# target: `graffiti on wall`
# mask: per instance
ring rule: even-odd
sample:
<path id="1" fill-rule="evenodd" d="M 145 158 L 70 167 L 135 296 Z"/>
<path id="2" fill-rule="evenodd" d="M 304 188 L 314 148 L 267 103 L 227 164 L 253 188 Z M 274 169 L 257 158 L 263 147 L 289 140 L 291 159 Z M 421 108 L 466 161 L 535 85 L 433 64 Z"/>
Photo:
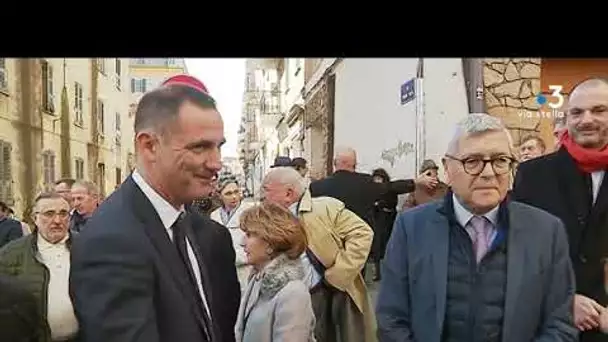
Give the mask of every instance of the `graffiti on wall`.
<path id="1" fill-rule="evenodd" d="M 393 168 L 397 159 L 402 158 L 416 151 L 413 144 L 409 142 L 404 142 L 400 140 L 396 146 L 392 148 L 383 150 L 381 154 L 381 159 L 389 163 Z"/>

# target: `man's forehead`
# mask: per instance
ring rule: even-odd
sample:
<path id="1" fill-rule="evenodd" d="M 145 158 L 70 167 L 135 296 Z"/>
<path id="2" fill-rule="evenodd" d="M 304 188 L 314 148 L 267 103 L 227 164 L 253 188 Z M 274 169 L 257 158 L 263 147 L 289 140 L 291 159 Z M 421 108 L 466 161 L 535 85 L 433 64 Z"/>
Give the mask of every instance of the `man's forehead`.
<path id="1" fill-rule="evenodd" d="M 36 205 L 38 208 L 47 210 L 50 209 L 68 209 L 69 207 L 68 203 L 62 198 L 46 198 L 38 201 Z"/>
<path id="2" fill-rule="evenodd" d="M 464 135 L 460 140 L 458 145 L 460 153 L 473 154 L 489 154 L 510 153 L 509 144 L 509 140 L 505 131 L 489 131 L 483 133 Z"/>
<path id="3" fill-rule="evenodd" d="M 568 100 L 568 104 L 571 109 L 573 107 L 594 105 L 600 103 L 608 103 L 608 84 L 602 83 L 596 83 L 583 86 L 574 90 L 571 94 Z"/>

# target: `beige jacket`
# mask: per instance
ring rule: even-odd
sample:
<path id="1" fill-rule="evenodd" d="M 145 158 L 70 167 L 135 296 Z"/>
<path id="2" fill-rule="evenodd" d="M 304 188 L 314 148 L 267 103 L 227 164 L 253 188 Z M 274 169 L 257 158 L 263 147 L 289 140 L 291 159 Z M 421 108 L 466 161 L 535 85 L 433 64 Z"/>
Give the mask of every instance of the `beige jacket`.
<path id="1" fill-rule="evenodd" d="M 336 199 L 328 197 L 311 198 L 310 192 L 306 191 L 299 205 L 299 216 L 306 228 L 309 248 L 312 252 L 326 268 L 324 277 L 329 284 L 338 289 L 347 293 L 364 316 L 366 324 L 366 341 L 371 342 L 376 341 L 376 321 L 364 280 L 360 273 L 366 261 L 372 245 L 373 233 L 371 227 L 355 214 L 346 208 L 342 202 Z"/>

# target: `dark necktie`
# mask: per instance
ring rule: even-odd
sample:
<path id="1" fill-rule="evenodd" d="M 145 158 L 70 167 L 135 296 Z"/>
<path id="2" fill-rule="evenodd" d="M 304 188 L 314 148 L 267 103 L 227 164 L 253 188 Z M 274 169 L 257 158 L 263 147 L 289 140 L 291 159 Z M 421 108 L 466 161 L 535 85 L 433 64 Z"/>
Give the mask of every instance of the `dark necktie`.
<path id="1" fill-rule="evenodd" d="M 197 297 L 197 301 L 200 305 L 202 315 L 204 323 L 204 331 L 209 342 L 213 342 L 213 330 L 211 320 L 208 312 L 201 297 L 197 280 L 196 279 L 193 266 L 191 263 L 187 250 L 187 245 L 186 241 L 188 230 L 191 226 L 190 218 L 187 212 L 182 212 L 172 227 L 173 235 L 173 240 L 177 248 L 179 256 L 186 267 L 190 276 L 188 277 Z M 197 256 L 197 261 L 200 267 L 202 261 Z M 201 271 L 201 278 L 203 277 L 202 270 Z"/>

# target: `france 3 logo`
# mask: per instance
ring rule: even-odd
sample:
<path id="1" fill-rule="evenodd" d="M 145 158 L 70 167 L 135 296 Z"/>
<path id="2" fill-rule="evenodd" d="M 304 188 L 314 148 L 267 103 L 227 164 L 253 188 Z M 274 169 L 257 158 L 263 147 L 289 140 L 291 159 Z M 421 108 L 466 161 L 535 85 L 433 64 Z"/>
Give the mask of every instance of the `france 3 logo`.
<path id="1" fill-rule="evenodd" d="M 566 114 L 562 111 L 560 111 L 563 105 L 565 100 L 563 94 L 562 95 L 563 86 L 559 85 L 549 85 L 549 89 L 553 92 L 549 96 L 539 93 L 536 97 L 536 102 L 541 106 L 547 105 L 551 110 L 549 111 L 538 110 L 537 112 L 524 110 L 520 111 L 519 116 L 522 118 L 541 118 L 539 117 L 549 118 L 562 117 Z M 552 101 L 548 101 L 550 97 Z"/>

